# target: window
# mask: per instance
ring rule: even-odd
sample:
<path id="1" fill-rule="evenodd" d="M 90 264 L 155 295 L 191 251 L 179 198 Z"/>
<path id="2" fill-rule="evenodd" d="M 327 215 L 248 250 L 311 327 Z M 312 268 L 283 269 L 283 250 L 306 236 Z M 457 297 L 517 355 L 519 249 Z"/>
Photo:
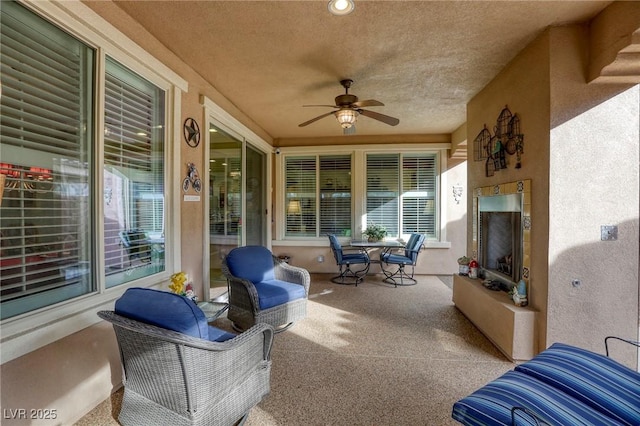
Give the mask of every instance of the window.
<path id="1" fill-rule="evenodd" d="M 399 208 L 398 210 L 399 196 L 400 168 L 400 158 L 399 154 L 367 154 L 366 221 L 367 224 L 373 223 L 386 227 L 389 237 L 398 237 Z"/>
<path id="2" fill-rule="evenodd" d="M 346 236 L 351 236 L 352 207 L 351 190 L 351 155 L 328 155 L 320 157 L 319 179 L 320 185 L 320 236 L 331 234 Z"/>
<path id="3" fill-rule="evenodd" d="M 286 214 L 286 235 L 291 236 L 316 236 L 316 160 L 316 156 L 306 156 L 302 157 L 290 157 L 286 158 L 285 163 L 286 176 L 285 180 L 286 192 L 285 198 Z"/>
<path id="4" fill-rule="evenodd" d="M 438 145 L 428 153 L 409 146 L 405 152 L 370 152 L 356 148 L 351 153 L 333 154 L 305 155 L 303 149 L 283 154 L 284 188 L 281 193 L 280 207 L 284 213 L 283 230 L 278 235 L 285 238 L 321 238 L 330 233 L 343 237 L 360 238 L 361 231 L 368 223 L 376 223 L 387 228 L 389 238 L 406 238 L 413 233 L 425 234 L 429 240 L 440 239 L 438 212 L 439 149 L 444 149 Z"/>
<path id="5" fill-rule="evenodd" d="M 5 181 L 0 194 L 0 259 L 1 317 L 5 336 L 28 335 L 20 325 L 27 318 L 18 316 L 49 306 L 61 304 L 52 310 L 43 310 L 29 318 L 28 327 L 38 327 L 38 321 L 49 323 L 78 311 L 78 307 L 97 304 L 79 296 L 103 293 L 107 288 L 166 272 L 164 256 L 164 234 L 167 211 L 166 120 L 169 82 L 157 76 L 163 88 L 62 30 L 15 2 L 3 2 L 1 13 L 1 74 L 2 86 L 0 127 L 1 173 Z M 96 131 L 97 116 L 104 116 L 104 129 Z M 95 96 L 104 80 L 104 98 Z M 76 305 L 60 303 L 75 300 Z"/>
<path id="6" fill-rule="evenodd" d="M 437 238 L 437 218 L 436 193 L 437 163 L 435 154 L 368 154 L 366 162 L 367 177 L 366 200 L 367 223 L 375 223 L 386 227 L 389 237 L 400 237 L 413 233 L 421 233 L 432 239 Z"/>
<path id="7" fill-rule="evenodd" d="M 312 237 L 323 236 L 329 233 L 350 236 L 352 219 L 351 178 L 351 155 L 327 155 L 325 156 L 294 156 L 285 158 L 286 181 L 285 207 L 286 215 L 286 235 Z"/>
<path id="8" fill-rule="evenodd" d="M 108 58 L 106 65 L 105 91 L 104 172 L 104 248 L 107 288 L 159 272 L 164 271 L 164 92 L 149 82 Z"/>
<path id="9" fill-rule="evenodd" d="M 1 319 L 11 317 L 94 291 L 95 287 L 92 275 L 94 266 L 91 262 L 92 196 L 91 191 L 92 173 L 94 66 L 95 52 L 84 44 L 13 2 L 3 2 L 1 14 L 1 75 L 2 85 L 0 133 L 2 156 L 0 171 L 6 179 L 0 212 L 0 255 Z"/>

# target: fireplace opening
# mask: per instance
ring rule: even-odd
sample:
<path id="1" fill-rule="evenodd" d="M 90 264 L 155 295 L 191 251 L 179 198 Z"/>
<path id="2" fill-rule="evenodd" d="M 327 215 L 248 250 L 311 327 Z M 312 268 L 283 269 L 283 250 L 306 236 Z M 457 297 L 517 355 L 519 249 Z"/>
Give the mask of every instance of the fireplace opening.
<path id="1" fill-rule="evenodd" d="M 509 285 L 515 285 L 522 277 L 523 240 L 522 225 L 522 194 L 510 194 L 484 197 L 478 197 L 478 228 L 479 232 L 478 245 L 478 263 L 485 278 L 496 279 Z"/>

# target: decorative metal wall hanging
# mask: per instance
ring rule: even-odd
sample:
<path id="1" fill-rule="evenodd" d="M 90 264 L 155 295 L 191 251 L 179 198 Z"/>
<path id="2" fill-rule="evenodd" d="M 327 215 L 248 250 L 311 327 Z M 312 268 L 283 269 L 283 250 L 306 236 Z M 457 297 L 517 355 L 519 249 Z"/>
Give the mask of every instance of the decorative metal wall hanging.
<path id="1" fill-rule="evenodd" d="M 476 137 L 474 141 L 474 161 L 480 161 L 484 160 L 488 157 L 487 148 L 491 138 L 490 132 L 485 125 L 483 129 Z"/>
<path id="2" fill-rule="evenodd" d="M 200 193 L 202 188 L 201 185 L 201 181 L 199 177 L 198 172 L 194 164 L 190 162 L 187 165 L 187 177 L 183 180 L 182 184 L 182 188 L 185 193 L 188 191 L 190 186 L 193 186 L 194 190 L 198 193 Z"/>
<path id="3" fill-rule="evenodd" d="M 195 119 L 191 118 L 187 118 L 183 125 L 183 133 L 186 143 L 190 146 L 195 148 L 199 145 L 201 136 L 199 127 Z"/>
<path id="4" fill-rule="evenodd" d="M 521 132 L 520 127 L 520 120 L 517 114 L 512 114 L 506 105 L 498 116 L 494 130 L 494 135 L 488 130 L 486 125 L 476 137 L 474 141 L 474 161 L 480 161 L 485 160 L 485 173 L 487 177 L 493 176 L 495 172 L 508 167 L 508 163 L 506 155 L 512 155 L 516 154 L 516 161 L 515 168 L 521 168 L 521 156 L 523 152 L 524 136 Z"/>

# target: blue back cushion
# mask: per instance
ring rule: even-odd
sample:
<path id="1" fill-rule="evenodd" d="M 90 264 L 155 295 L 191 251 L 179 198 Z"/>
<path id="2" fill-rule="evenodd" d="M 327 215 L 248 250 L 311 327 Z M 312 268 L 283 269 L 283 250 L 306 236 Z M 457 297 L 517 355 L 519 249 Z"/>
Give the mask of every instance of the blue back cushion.
<path id="1" fill-rule="evenodd" d="M 424 242 L 425 238 L 424 234 L 412 234 L 406 247 L 405 256 L 411 259 L 412 263 L 415 263 L 416 261 L 421 247 Z"/>
<path id="2" fill-rule="evenodd" d="M 511 425 L 511 408 L 516 406 L 525 408 L 537 414 L 544 423 L 550 425 L 605 425 L 610 426 L 622 424 L 556 388 L 529 375 L 516 371 L 509 371 L 502 376 L 486 385 L 454 404 L 451 417 L 459 422 L 466 425 L 500 426 Z M 531 417 L 519 415 L 515 424 L 533 426 L 540 423 L 533 422 Z"/>
<path id="3" fill-rule="evenodd" d="M 330 243 L 331 248 L 335 258 L 338 264 L 341 264 L 343 255 L 341 244 L 339 242 L 337 238 L 334 234 L 328 234 L 328 236 Z"/>
<path id="4" fill-rule="evenodd" d="M 226 257 L 226 262 L 230 272 L 236 277 L 248 280 L 255 284 L 264 281 L 275 279 L 274 270 L 274 266 L 272 254 L 267 248 L 260 246 L 245 246 L 236 248 L 230 251 Z"/>
<path id="5" fill-rule="evenodd" d="M 191 300 L 185 297 L 169 292 L 145 288 L 130 288 L 115 302 L 115 313 L 138 321 L 185 334 L 194 337 L 208 340 L 223 341 L 233 337 L 235 335 L 208 326 L 206 318 L 201 309 Z"/>
<path id="6" fill-rule="evenodd" d="M 516 367 L 516 371 L 529 375 L 554 387 L 578 399 L 622 423 L 640 425 L 640 373 L 632 370 L 608 357 L 580 348 L 555 342 L 552 346 L 529 361 Z"/>

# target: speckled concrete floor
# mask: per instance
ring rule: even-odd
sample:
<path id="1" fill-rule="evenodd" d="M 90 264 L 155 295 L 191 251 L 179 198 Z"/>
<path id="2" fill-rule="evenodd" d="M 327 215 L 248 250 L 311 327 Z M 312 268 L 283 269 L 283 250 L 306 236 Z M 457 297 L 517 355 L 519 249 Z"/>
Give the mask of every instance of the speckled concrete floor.
<path id="1" fill-rule="evenodd" d="M 394 288 L 381 282 L 382 276 L 370 276 L 357 287 L 332 284 L 325 275 L 313 275 L 307 318 L 294 325 L 290 330 L 276 335 L 272 353 L 272 379 L 270 395 L 251 411 L 245 426 L 307 425 L 457 425 L 450 417 L 452 404 L 457 400 L 514 367 L 452 304 L 450 287 L 436 276 L 420 276 L 416 286 Z M 76 424 L 83 426 L 117 425 L 121 391 L 111 397 Z M 230 325 L 226 318 L 219 318 L 214 325 L 227 329 Z"/>

